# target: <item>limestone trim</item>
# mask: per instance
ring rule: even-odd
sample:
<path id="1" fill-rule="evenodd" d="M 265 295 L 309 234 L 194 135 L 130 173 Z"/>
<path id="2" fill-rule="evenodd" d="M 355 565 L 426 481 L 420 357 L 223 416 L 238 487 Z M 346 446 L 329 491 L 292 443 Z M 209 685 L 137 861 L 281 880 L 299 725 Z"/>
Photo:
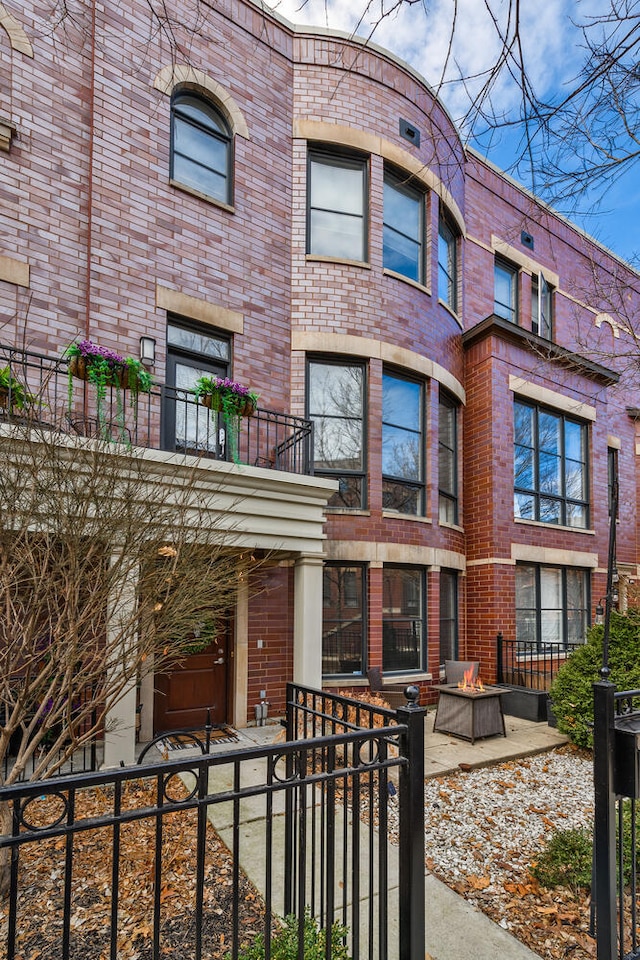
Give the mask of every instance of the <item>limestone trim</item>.
<path id="1" fill-rule="evenodd" d="M 512 559 L 502 558 L 498 557 L 489 557 L 467 561 L 467 568 L 485 566 L 506 565 L 513 566 L 516 562 Z"/>
<path id="2" fill-rule="evenodd" d="M 5 152 L 9 152 L 12 140 L 16 133 L 17 128 L 12 122 L 5 118 L 0 117 L 0 151 Z"/>
<path id="3" fill-rule="evenodd" d="M 442 567 L 463 571 L 467 568 L 464 555 L 450 550 L 431 547 L 388 542 L 384 543 L 369 541 L 347 541 L 331 540 L 326 544 L 325 551 L 326 560 L 345 562 L 361 562 L 378 565 L 388 563 L 432 567 Z"/>
<path id="4" fill-rule="evenodd" d="M 22 287 L 29 288 L 30 284 L 30 268 L 28 264 L 0 254 L 0 280 L 17 285 Z"/>
<path id="5" fill-rule="evenodd" d="M 559 275 L 545 267 L 523 252 L 492 234 L 491 239 L 491 247 L 494 252 L 517 264 L 527 272 L 531 274 L 536 274 L 541 273 L 549 284 L 556 289 L 559 287 Z"/>
<path id="6" fill-rule="evenodd" d="M 435 192 L 445 205 L 463 237 L 466 233 L 465 222 L 461 210 L 450 192 L 439 178 L 423 163 L 412 154 L 388 140 L 366 131 L 339 124 L 296 118 L 293 123 L 293 134 L 295 138 L 344 146 L 378 156 L 410 173 L 426 188 Z"/>
<path id="7" fill-rule="evenodd" d="M 352 335 L 306 331 L 292 331 L 292 350 L 304 352 L 333 353 L 382 360 L 382 362 L 395 365 L 437 381 L 462 403 L 466 403 L 466 395 L 462 384 L 448 371 L 434 361 L 411 350 L 381 341 Z"/>
<path id="8" fill-rule="evenodd" d="M 213 326 L 234 333 L 242 334 L 244 329 L 244 316 L 219 305 L 172 289 L 156 283 L 156 306 L 169 312 Z"/>
<path id="9" fill-rule="evenodd" d="M 617 449 L 617 450 L 621 449 L 621 439 L 612 435 L 607 435 L 607 446 L 610 448 Z"/>
<path id="10" fill-rule="evenodd" d="M 175 87 L 182 84 L 188 84 L 194 86 L 213 97 L 226 115 L 230 123 L 234 134 L 250 141 L 248 125 L 237 103 L 223 86 L 204 72 L 189 65 L 176 63 L 167 65 L 156 75 L 153 86 L 163 94 L 170 96 Z"/>
<path id="11" fill-rule="evenodd" d="M 596 408 L 590 405 L 573 399 L 557 392 L 530 382 L 513 375 L 509 375 L 509 389 L 519 396 L 535 401 L 589 421 L 596 421 Z"/>
<path id="12" fill-rule="evenodd" d="M 620 333 L 620 329 L 625 329 L 616 320 L 606 313 L 597 313 L 594 323 L 597 328 L 601 328 L 602 324 L 605 323 L 609 325 L 613 333 L 614 339 L 619 339 Z"/>
<path id="13" fill-rule="evenodd" d="M 566 549 L 542 547 L 526 544 L 511 543 L 511 556 L 513 562 L 531 562 L 547 564 L 558 566 L 566 566 L 596 569 L 598 565 L 598 554 Z"/>
<path id="14" fill-rule="evenodd" d="M 4 28 L 9 38 L 11 48 L 31 58 L 34 57 L 33 49 L 26 33 L 16 18 L 0 2 L 0 27 Z"/>

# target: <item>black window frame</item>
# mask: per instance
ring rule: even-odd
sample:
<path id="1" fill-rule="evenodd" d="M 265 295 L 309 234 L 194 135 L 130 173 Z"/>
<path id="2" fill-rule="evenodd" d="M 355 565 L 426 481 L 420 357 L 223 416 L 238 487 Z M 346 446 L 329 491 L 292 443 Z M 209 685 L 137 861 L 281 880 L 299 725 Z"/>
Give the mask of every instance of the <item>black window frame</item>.
<path id="1" fill-rule="evenodd" d="M 588 423 L 556 409 L 514 397 L 514 518 L 530 520 L 554 526 L 562 526 L 574 529 L 589 529 L 591 511 L 589 495 L 590 484 L 589 467 L 589 449 L 590 435 Z M 560 463 L 560 471 L 562 492 L 560 494 L 544 489 L 544 479 L 541 466 L 540 415 L 555 417 L 561 423 L 560 452 L 557 457 Z M 566 455 L 566 430 L 567 424 L 579 427 L 584 455 L 580 462 L 583 466 L 582 483 L 586 499 L 567 496 L 567 461 L 573 464 L 579 461 Z M 533 411 L 533 429 L 532 446 L 519 440 L 517 434 L 517 407 Z M 518 457 L 518 450 L 531 450 L 531 471 L 533 482 L 532 488 L 517 483 L 519 464 L 526 465 L 526 460 Z M 545 519 L 541 504 L 546 503 L 559 505 L 559 520 Z M 583 511 L 584 524 L 571 523 L 570 507 Z M 522 508 L 525 498 L 533 501 L 533 516 L 523 515 Z"/>
<path id="2" fill-rule="evenodd" d="M 173 314 L 167 314 L 167 325 L 165 384 L 162 391 L 162 407 L 161 432 L 163 449 L 194 454 L 205 452 L 213 453 L 219 460 L 229 455 L 226 449 L 226 427 L 218 423 L 218 415 L 199 406 L 189 388 L 177 387 L 176 382 L 176 366 L 182 361 L 184 365 L 193 367 L 196 372 L 204 375 L 225 377 L 230 375 L 233 358 L 233 338 L 229 335 Z M 228 348 L 226 357 L 209 355 L 188 345 L 172 342 L 170 332 L 172 327 L 191 335 L 226 344 Z M 181 416 L 194 418 L 195 436 L 190 438 L 190 445 L 179 444 L 177 436 L 177 421 Z"/>
<path id="3" fill-rule="evenodd" d="M 233 206 L 234 182 L 234 156 L 232 131 L 226 118 L 216 104 L 199 93 L 188 88 L 178 88 L 173 91 L 171 99 L 170 146 L 170 177 L 173 183 L 195 191 L 216 202 L 229 206 Z M 218 143 L 223 143 L 225 150 L 225 168 L 223 172 L 213 165 L 209 167 L 186 154 L 179 154 L 176 145 L 175 127 L 177 122 L 181 122 L 199 131 Z M 176 172 L 176 156 L 183 156 L 191 163 L 209 170 L 219 176 L 224 178 L 225 188 L 222 195 L 217 195 L 195 183 L 185 179 Z M 200 119 L 180 112 L 181 102 L 187 101 L 200 112 Z"/>
<path id="4" fill-rule="evenodd" d="M 369 156 L 355 152 L 343 151 L 332 147 L 308 146 L 307 155 L 306 231 L 306 255 L 327 259 L 345 260 L 356 263 L 369 263 Z M 362 171 L 362 215 L 351 214 L 327 208 L 313 207 L 311 203 L 312 183 L 312 169 L 314 162 L 336 168 L 356 169 Z M 314 249 L 312 226 L 312 213 L 314 209 L 346 217 L 360 218 L 362 225 L 362 229 L 360 257 L 347 257 Z"/>
<path id="5" fill-rule="evenodd" d="M 581 567 L 525 562 L 518 562 L 516 566 L 515 579 L 515 595 L 516 639 L 532 651 L 567 650 L 569 645 L 580 641 L 571 637 L 570 612 L 581 613 L 580 639 L 584 642 L 591 622 L 591 578 L 589 570 Z M 560 607 L 542 606 L 542 591 L 541 580 L 544 569 L 560 572 L 562 598 Z M 558 642 L 543 639 L 543 611 L 560 611 L 561 636 Z M 518 575 L 525 570 L 530 571 L 533 576 L 534 606 L 519 605 L 519 594 Z M 568 578 L 569 574 L 581 575 L 583 587 L 583 606 L 568 608 Z M 532 615 L 533 625 L 533 639 L 529 635 L 530 631 L 523 629 L 523 618 L 528 611 Z"/>
<path id="6" fill-rule="evenodd" d="M 409 478 L 382 473 L 383 495 L 383 510 L 409 516 L 424 516 L 425 510 L 426 447 L 425 440 L 425 385 L 424 381 L 404 374 L 392 368 L 384 367 L 383 372 L 382 442 L 385 443 L 385 427 L 395 430 L 401 430 L 405 433 L 417 435 L 418 441 L 420 480 L 416 481 Z M 417 430 L 385 419 L 384 388 L 385 378 L 396 380 L 416 385 L 419 389 L 419 426 Z M 417 509 L 401 509 L 392 502 L 393 490 L 400 491 L 403 487 L 407 492 L 405 500 L 408 504 L 414 495 Z M 384 466 L 384 455 L 382 461 Z"/>
<path id="7" fill-rule="evenodd" d="M 517 326 L 520 322 L 519 299 L 520 271 L 518 266 L 501 257 L 496 256 L 494 263 L 494 315 L 506 320 Z M 496 294 L 496 282 L 498 269 L 510 276 L 511 280 L 511 301 L 508 305 L 497 299 Z"/>
<path id="8" fill-rule="evenodd" d="M 458 476 L 459 468 L 459 415 L 460 405 L 453 396 L 445 390 L 440 389 L 438 400 L 438 513 L 439 523 L 453 524 L 457 525 L 459 521 L 459 480 Z M 450 411 L 453 418 L 453 445 L 444 442 L 441 418 L 443 409 Z M 453 485 L 451 490 L 443 485 L 443 476 L 447 475 L 443 468 L 443 463 L 445 459 L 451 462 L 450 472 L 453 479 Z M 449 510 L 443 508 L 448 508 L 452 511 L 453 517 L 448 516 Z"/>
<path id="9" fill-rule="evenodd" d="M 553 340 L 553 288 L 549 283 L 541 272 L 531 276 L 531 288 L 532 292 L 531 323 L 532 332 L 544 339 Z"/>
<path id="10" fill-rule="evenodd" d="M 383 576 L 383 595 L 382 606 L 383 662 L 382 667 L 384 675 L 420 673 L 426 671 L 427 659 L 427 591 L 426 568 L 404 564 L 384 564 L 382 572 Z M 388 614 L 387 597 L 388 574 L 401 573 L 417 574 L 420 591 L 417 611 L 407 609 L 414 604 L 407 599 L 406 581 L 399 579 L 403 595 L 399 598 L 400 612 L 393 605 Z M 414 628 L 419 623 L 419 637 Z"/>
<path id="11" fill-rule="evenodd" d="M 459 579 L 457 570 L 441 568 L 439 575 L 439 662 L 440 668 L 444 669 L 445 661 L 450 659 L 457 660 L 459 651 Z M 448 608 L 443 601 L 446 597 L 448 604 Z M 445 591 L 445 583 L 449 589 Z"/>
<path id="12" fill-rule="evenodd" d="M 367 394 L 368 390 L 368 367 L 367 362 L 348 358 L 318 355 L 308 355 L 306 365 L 305 403 L 306 417 L 314 423 L 314 474 L 339 480 L 339 490 L 329 498 L 328 509 L 350 509 L 357 510 L 366 509 L 368 501 L 368 438 L 367 434 L 368 412 Z M 311 408 L 311 370 L 314 365 L 330 366 L 362 370 L 362 409 L 361 416 L 325 414 L 315 413 Z M 317 449 L 317 428 L 315 424 L 320 418 L 345 419 L 361 422 L 361 436 L 362 468 L 357 470 L 334 469 L 316 466 L 315 453 Z M 359 494 L 355 503 L 358 488 Z"/>
<path id="13" fill-rule="evenodd" d="M 453 227 L 449 218 L 445 212 L 441 210 L 439 215 L 438 238 L 438 297 L 453 313 L 458 314 L 458 233 Z M 446 278 L 446 296 L 443 290 L 442 278 Z M 443 263 L 443 248 L 446 252 L 446 264 Z"/>
<path id="14" fill-rule="evenodd" d="M 405 196 L 416 204 L 418 212 L 418 236 L 417 240 L 405 232 L 400 225 L 390 223 L 388 219 L 387 205 L 383 202 L 383 268 L 397 275 L 402 276 L 420 285 L 424 285 L 425 277 L 425 252 L 426 248 L 425 225 L 425 191 L 409 183 L 411 176 L 388 166 L 384 167 L 383 187 L 392 189 Z M 385 240 L 387 230 L 415 245 L 417 249 L 416 268 L 416 276 L 411 276 L 408 272 L 391 267 L 386 260 L 387 254 L 387 247 Z"/>
<path id="15" fill-rule="evenodd" d="M 322 672 L 323 678 L 366 676 L 368 664 L 368 568 L 366 564 L 358 562 L 326 561 L 323 570 L 323 612 L 322 635 Z M 345 574 L 358 573 L 361 591 L 360 616 L 327 617 L 327 611 L 331 609 L 331 593 L 328 589 L 327 579 L 331 570 L 342 570 Z M 357 620 L 360 628 L 360 654 L 359 661 L 360 669 L 342 669 L 350 663 L 349 655 L 351 654 L 351 664 L 355 665 L 358 658 L 353 656 L 354 651 L 342 645 L 343 631 L 352 630 Z M 353 592 L 353 579 L 349 577 L 348 586 L 345 578 L 344 603 L 341 609 L 352 611 L 356 608 L 351 601 Z M 331 671 L 326 669 L 330 656 L 340 664 L 341 669 Z M 330 648 L 330 634 L 335 631 L 335 651 Z"/>

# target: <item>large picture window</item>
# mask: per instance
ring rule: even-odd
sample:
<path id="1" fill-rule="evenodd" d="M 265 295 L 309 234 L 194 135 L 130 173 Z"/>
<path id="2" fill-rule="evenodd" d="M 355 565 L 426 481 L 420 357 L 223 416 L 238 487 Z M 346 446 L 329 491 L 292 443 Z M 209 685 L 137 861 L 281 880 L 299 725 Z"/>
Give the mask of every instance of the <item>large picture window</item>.
<path id="1" fill-rule="evenodd" d="M 323 574 L 323 675 L 364 675 L 366 668 L 366 638 L 365 619 L 366 601 L 365 578 L 366 568 L 362 565 L 353 565 L 326 563 Z"/>
<path id="2" fill-rule="evenodd" d="M 407 178 L 390 171 L 385 171 L 384 184 L 383 267 L 423 284 L 424 268 L 423 219 L 424 193 L 407 185 Z"/>
<path id="3" fill-rule="evenodd" d="M 542 648 L 550 646 L 566 647 L 568 643 L 574 644 L 584 642 L 589 622 L 589 574 L 583 569 L 546 566 L 534 564 L 517 564 L 516 569 L 516 639 Z"/>
<path id="4" fill-rule="evenodd" d="M 229 205 L 232 200 L 231 194 L 232 182 L 231 172 L 232 162 L 231 136 L 228 126 L 218 111 L 205 100 L 191 93 L 178 93 L 172 98 L 171 111 L 171 179 Z"/>
<path id="5" fill-rule="evenodd" d="M 383 573 L 383 672 L 422 671 L 425 664 L 425 594 L 424 573 L 422 569 L 405 567 L 385 566 Z"/>
<path id="6" fill-rule="evenodd" d="M 367 260 L 367 204 L 366 200 L 367 170 L 367 160 L 360 158 L 310 151 L 308 165 L 308 200 L 307 253 L 322 256 L 363 262 Z"/>
<path id="7" fill-rule="evenodd" d="M 383 508 L 407 514 L 420 515 L 424 512 L 422 418 L 423 401 L 422 397 L 423 389 L 420 383 L 406 379 L 386 371 L 383 375 L 382 458 L 383 484 Z"/>
<path id="8" fill-rule="evenodd" d="M 308 417 L 314 422 L 314 469 L 316 473 L 338 479 L 340 486 L 329 502 L 329 506 L 363 508 L 366 503 L 364 423 L 365 371 L 364 365 L 316 360 L 311 360 L 308 365 Z"/>
<path id="9" fill-rule="evenodd" d="M 557 412 L 516 400 L 514 418 L 514 517 L 586 529 L 589 521 L 587 456 L 588 438 L 586 425 Z"/>
<path id="10" fill-rule="evenodd" d="M 448 394 L 441 390 L 439 398 L 439 432 L 438 436 L 439 458 L 439 521 L 443 523 L 458 524 L 458 493 L 457 414 L 458 408 L 456 403 Z"/>

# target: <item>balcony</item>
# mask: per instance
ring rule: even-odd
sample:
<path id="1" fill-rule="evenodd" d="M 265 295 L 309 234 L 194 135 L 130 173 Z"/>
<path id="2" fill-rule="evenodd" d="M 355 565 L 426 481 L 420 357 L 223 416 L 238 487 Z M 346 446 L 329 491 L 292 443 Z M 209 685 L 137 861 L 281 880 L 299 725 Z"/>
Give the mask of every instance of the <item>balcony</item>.
<path id="1" fill-rule="evenodd" d="M 0 344 L 0 371 L 8 370 L 11 378 L 8 389 L 0 389 L 0 422 L 21 423 L 35 422 L 68 435 L 92 438 L 126 445 L 171 452 L 303 475 L 313 474 L 313 429 L 310 421 L 284 413 L 258 408 L 253 416 L 240 418 L 237 422 L 227 423 L 221 415 L 198 402 L 193 391 L 160 384 L 149 393 L 137 395 L 128 390 L 109 387 L 102 403 L 97 404 L 96 387 L 91 383 L 69 377 L 69 361 Z"/>

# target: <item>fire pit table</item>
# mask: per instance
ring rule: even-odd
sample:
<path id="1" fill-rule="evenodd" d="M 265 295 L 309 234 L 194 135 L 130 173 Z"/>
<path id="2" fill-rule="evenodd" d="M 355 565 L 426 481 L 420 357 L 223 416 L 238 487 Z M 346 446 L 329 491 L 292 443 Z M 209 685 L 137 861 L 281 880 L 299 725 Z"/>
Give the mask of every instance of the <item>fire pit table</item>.
<path id="1" fill-rule="evenodd" d="M 485 686 L 482 690 L 459 687 L 455 684 L 436 685 L 439 695 L 434 727 L 434 731 L 445 733 L 468 740 L 473 744 L 475 740 L 498 735 L 506 736 L 501 697 L 506 691 L 499 686 Z"/>

